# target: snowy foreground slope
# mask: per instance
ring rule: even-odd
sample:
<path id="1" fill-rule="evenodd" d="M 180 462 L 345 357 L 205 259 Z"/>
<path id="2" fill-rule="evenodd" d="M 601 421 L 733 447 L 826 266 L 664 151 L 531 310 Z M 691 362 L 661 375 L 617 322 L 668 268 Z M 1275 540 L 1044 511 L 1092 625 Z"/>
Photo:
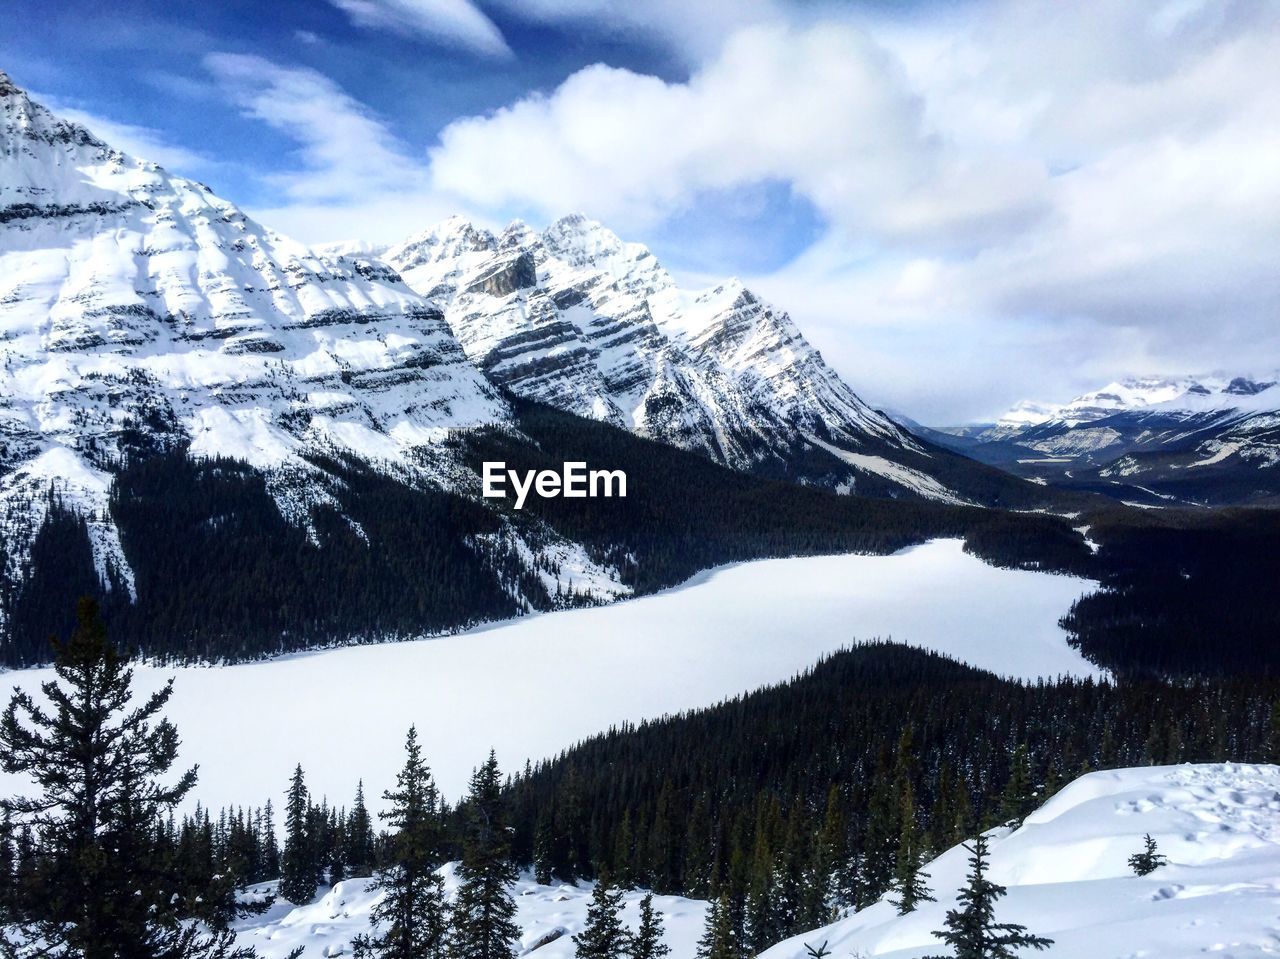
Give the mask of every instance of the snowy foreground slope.
<path id="1" fill-rule="evenodd" d="M 964 552 L 959 541 L 938 541 L 888 557 L 852 555 L 768 560 L 725 567 L 702 574 L 686 586 L 611 606 L 543 614 L 447 638 L 330 650 L 235 666 L 176 668 L 138 667 L 136 682 L 147 690 L 176 675 L 175 694 L 167 710 L 182 735 L 181 762 L 200 762 L 200 782 L 193 796 L 212 806 L 261 802 L 283 790 L 295 763 L 302 762 L 313 794 L 348 803 L 361 776 L 369 796 L 381 795 L 403 762 L 403 734 L 416 722 L 427 758 L 448 798 L 460 797 L 472 769 L 493 746 L 506 770 L 549 755 L 611 725 L 702 706 L 787 678 L 813 665 L 823 655 L 861 640 L 889 638 L 945 653 L 1000 674 L 1016 676 L 1096 675 L 1098 671 L 1069 647 L 1058 620 L 1076 598 L 1094 587 L 1084 579 L 991 567 Z M 35 692 L 51 670 L 18 670 L 0 678 Z M 0 775 L 0 796 L 18 787 Z"/>
<path id="2" fill-rule="evenodd" d="M 1126 769 L 1093 773 L 1074 781 L 1015 830 L 992 832 L 990 877 L 1010 891 L 997 905 L 998 919 L 1022 923 L 1056 941 L 1044 955 L 1056 959 L 1181 959 L 1208 954 L 1235 957 L 1275 954 L 1280 947 L 1280 767 L 1222 764 Z M 900 917 L 886 900 L 831 925 L 782 942 L 762 954 L 769 959 L 804 959 L 806 944 L 827 943 L 833 957 L 920 957 L 944 951 L 932 937 L 966 872 L 967 850 L 957 846 L 927 866 L 939 903 L 927 903 L 911 916 Z M 368 930 L 369 912 L 378 895 L 364 878 L 340 883 L 307 907 L 278 903 L 269 913 L 240 922 L 240 944 L 255 946 L 265 958 L 277 959 L 301 944 L 313 956 L 349 955 L 351 937 Z M 550 959 L 573 957 L 572 935 L 581 930 L 591 886 L 540 886 L 526 876 L 515 885 L 522 949 Z M 706 903 L 667 895 L 654 900 L 663 917 L 672 959 L 693 959 L 705 916 Z M 1135 877 L 1126 863 L 1149 832 L 1171 862 L 1145 878 Z M 624 917 L 634 928 L 640 892 L 627 893 Z M 456 888 L 452 867 L 445 867 L 446 889 Z M 538 947 L 559 929 L 562 937 Z"/>
<path id="3" fill-rule="evenodd" d="M 337 884 L 311 905 L 295 908 L 281 901 L 263 916 L 247 918 L 239 923 L 239 945 L 253 946 L 264 959 L 282 959 L 298 946 L 305 946 L 305 955 L 317 958 L 351 954 L 351 938 L 369 930 L 369 913 L 379 896 L 368 879 L 352 879 Z M 523 933 L 519 944 L 521 953 L 536 950 L 540 959 L 571 959 L 575 954 L 572 936 L 582 931 L 592 888 L 591 883 L 578 886 L 537 884 L 527 873 L 516 883 L 517 921 Z M 705 921 L 706 903 L 675 896 L 654 896 L 654 907 L 663 917 L 667 944 L 671 946 L 673 959 L 692 958 Z M 639 902 L 644 893 L 632 890 L 624 896 L 623 919 L 633 930 L 638 927 Z M 443 868 L 446 894 L 451 900 L 459 884 L 452 863 Z"/>
<path id="4" fill-rule="evenodd" d="M 1067 786 L 1013 832 L 1001 829 L 992 834 L 990 879 L 1008 888 L 1008 895 L 997 903 L 997 919 L 1027 925 L 1033 932 L 1055 940 L 1045 955 L 1059 959 L 1179 959 L 1210 954 L 1233 958 L 1280 953 L 1280 767 L 1225 764 L 1117 769 L 1086 775 Z M 967 871 L 968 851 L 957 846 L 926 867 L 937 899 L 904 918 L 885 900 L 829 926 L 784 941 L 762 954 L 769 959 L 802 959 L 806 945 L 827 942 L 833 956 L 920 957 L 941 952 L 930 933 L 939 928 Z M 1134 876 L 1126 861 L 1139 851 L 1148 832 L 1171 862 L 1144 878 Z"/>

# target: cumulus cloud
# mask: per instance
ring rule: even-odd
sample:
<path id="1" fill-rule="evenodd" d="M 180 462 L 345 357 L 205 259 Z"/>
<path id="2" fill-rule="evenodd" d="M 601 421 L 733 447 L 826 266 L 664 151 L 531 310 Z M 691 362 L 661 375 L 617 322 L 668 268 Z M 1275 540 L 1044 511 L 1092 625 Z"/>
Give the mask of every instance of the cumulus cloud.
<path id="1" fill-rule="evenodd" d="M 695 55 L 687 81 L 673 82 L 601 64 L 578 71 L 546 93 L 531 93 L 487 115 L 460 118 L 446 126 L 427 156 L 398 142 L 379 119 L 319 74 L 244 57 L 214 58 L 209 64 L 247 112 L 291 134 L 300 144 L 301 170 L 280 180 L 279 222 L 334 237 L 332 209 L 354 228 L 385 216 L 414 230 L 430 216 L 457 210 L 494 221 L 517 215 L 538 221 L 580 209 L 637 239 L 659 236 L 710 197 L 779 183 L 818 213 L 826 235 L 782 270 L 747 279 L 791 312 L 857 388 L 929 421 L 991 414 L 1023 394 L 1068 394 L 1125 373 L 1275 365 L 1280 351 L 1280 177 L 1273 162 L 1280 146 L 1280 7 L 1265 0 L 1171 0 L 1155 4 L 1116 4 L 1107 0 L 1001 0 L 971 5 L 945 18 L 784 23 L 775 7 L 760 0 L 748 26 L 729 29 L 715 51 Z M 528 0 L 521 17 L 561 22 L 604 17 L 598 0 Z M 663 3 L 631 6 L 606 27 L 663 35 L 677 16 Z M 721 4 L 702 16 L 731 18 Z"/>
<path id="2" fill-rule="evenodd" d="M 820 211 L 830 227 L 825 241 L 778 274 L 753 279 L 811 327 L 854 380 L 906 407 L 935 386 L 973 395 L 975 374 L 1048 369 L 1059 389 L 1144 367 L 1183 369 L 1248 362 L 1250 355 L 1279 353 L 1280 177 L 1273 162 L 1280 145 L 1280 8 L 1264 2 L 1180 0 L 1154 5 L 1036 0 L 978 5 L 962 20 L 893 25 L 761 26 L 739 31 L 683 84 L 599 66 L 580 71 L 549 94 L 528 97 L 490 115 L 459 120 L 445 129 L 432 156 L 434 182 L 480 207 L 534 209 L 547 216 L 578 207 L 640 235 L 694 203 L 701 192 L 783 181 Z M 947 361 L 972 351 L 973 364 Z"/>
<path id="3" fill-rule="evenodd" d="M 406 36 L 421 37 L 437 42 L 466 49 L 483 56 L 505 58 L 513 55 L 497 25 L 470 0 L 329 0 L 332 5 L 344 11 L 356 25 L 365 28 L 386 30 Z"/>
<path id="4" fill-rule="evenodd" d="M 787 181 L 837 223 L 885 236 L 930 243 L 945 235 L 972 237 L 993 223 L 1035 217 L 1041 172 L 1035 165 L 1015 161 L 972 164 L 950 153 L 923 124 L 923 102 L 907 86 L 896 61 L 864 32 L 852 26 L 825 24 L 801 30 L 780 26 L 748 28 L 733 35 L 715 60 L 679 84 L 598 64 L 574 74 L 550 95 L 529 97 L 486 117 L 462 119 L 445 128 L 431 156 L 436 185 L 480 206 L 524 206 L 554 217 L 559 210 L 583 208 L 626 229 L 644 229 L 689 205 L 699 193 L 774 180 Z"/>

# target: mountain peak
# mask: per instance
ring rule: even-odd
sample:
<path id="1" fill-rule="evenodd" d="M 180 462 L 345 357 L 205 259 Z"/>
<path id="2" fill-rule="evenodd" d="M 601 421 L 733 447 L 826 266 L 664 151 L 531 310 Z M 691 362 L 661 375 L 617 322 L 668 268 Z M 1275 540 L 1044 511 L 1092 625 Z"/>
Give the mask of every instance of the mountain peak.
<path id="1" fill-rule="evenodd" d="M 109 150 L 108 145 L 96 137 L 84 126 L 61 118 L 30 96 L 27 91 L 15 84 L 8 75 L 0 72 L 0 117 L 4 118 L 0 131 L 0 155 L 12 155 L 18 151 L 20 142 L 40 142 L 51 146 L 92 147 L 99 150 Z"/>

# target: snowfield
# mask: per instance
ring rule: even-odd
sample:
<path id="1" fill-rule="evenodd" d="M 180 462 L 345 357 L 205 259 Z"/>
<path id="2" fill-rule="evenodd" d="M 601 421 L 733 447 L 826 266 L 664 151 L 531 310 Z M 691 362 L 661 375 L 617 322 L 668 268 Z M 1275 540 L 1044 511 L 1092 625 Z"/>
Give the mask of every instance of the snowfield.
<path id="1" fill-rule="evenodd" d="M 311 905 L 298 907 L 280 901 L 262 916 L 245 918 L 237 924 L 238 945 L 255 947 L 262 959 L 284 959 L 297 946 L 304 946 L 307 957 L 330 957 L 351 954 L 351 939 L 369 931 L 370 912 L 380 896 L 368 879 L 357 878 L 336 884 Z M 519 945 L 521 954 L 537 950 L 539 959 L 573 959 L 575 952 L 572 936 L 582 932 L 593 885 L 539 885 L 527 873 L 518 880 L 513 891 L 517 905 L 516 922 L 523 931 Z M 706 903 L 675 896 L 654 896 L 654 909 L 663 916 L 665 939 L 672 949 L 672 959 L 693 958 L 705 921 Z M 632 890 L 624 894 L 623 919 L 634 932 L 639 923 L 639 902 L 644 893 Z M 442 868 L 447 897 L 452 901 L 459 883 L 452 863 Z"/>
<path id="2" fill-rule="evenodd" d="M 1021 923 L 1056 941 L 1043 955 L 1052 959 L 1186 959 L 1207 954 L 1228 957 L 1275 955 L 1280 945 L 1280 766 L 1208 764 L 1114 770 L 1081 776 L 1028 818 L 1020 829 L 991 831 L 991 878 L 1010 890 L 997 904 L 997 920 Z M 944 947 L 932 939 L 966 874 L 968 851 L 956 846 L 927 866 L 938 903 L 926 903 L 915 913 L 901 918 L 886 900 L 830 925 L 782 942 L 763 953 L 761 959 L 806 959 L 805 944 L 827 943 L 833 959 L 872 957 L 911 959 L 943 952 Z M 278 959 L 300 944 L 309 956 L 349 955 L 351 937 L 368 929 L 368 914 L 377 896 L 364 878 L 341 882 L 311 905 L 296 908 L 281 902 L 265 915 L 240 922 L 239 944 L 255 946 L 266 959 Z M 571 936 L 582 929 L 591 886 L 541 886 L 526 875 L 515 884 L 522 953 L 536 950 L 540 959 L 570 959 L 574 954 Z M 705 916 L 706 903 L 672 896 L 655 896 L 655 907 L 663 916 L 671 959 L 693 959 Z M 1135 877 L 1126 863 L 1149 832 L 1170 862 L 1145 878 Z M 634 929 L 641 892 L 627 893 L 623 916 Z M 449 893 L 457 887 L 451 865 L 443 870 Z"/>
<path id="3" fill-rule="evenodd" d="M 1071 783 L 1013 831 L 992 831 L 990 879 L 1008 887 L 1008 895 L 996 903 L 996 920 L 1024 924 L 1055 942 L 1043 955 L 1057 959 L 1188 959 L 1209 954 L 1236 958 L 1280 953 L 1280 767 L 1267 765 L 1208 764 L 1125 769 L 1089 774 Z M 941 952 L 930 933 L 940 927 L 967 872 L 968 850 L 956 846 L 927 866 L 937 903 L 928 903 L 904 918 L 885 900 L 827 927 L 782 942 L 762 954 L 762 959 L 803 959 L 806 944 L 827 942 L 833 956 L 916 958 Z M 1171 862 L 1145 877 L 1136 877 L 1127 864 L 1128 857 L 1139 851 L 1148 832 Z"/>
<path id="4" fill-rule="evenodd" d="M 505 771 L 557 752 L 609 726 L 701 706 L 791 677 L 831 652 L 863 639 L 887 638 L 937 650 L 1000 674 L 1021 677 L 1100 674 L 1068 645 L 1057 619 L 1094 583 L 1072 577 L 994 568 L 963 552 L 961 542 L 946 539 L 888 556 L 843 555 L 758 561 L 709 570 L 679 588 L 613 605 L 532 616 L 446 638 L 305 653 L 272 661 L 216 667 L 137 667 L 135 684 L 147 691 L 176 675 L 175 692 L 167 710 L 182 735 L 181 762 L 200 764 L 200 781 L 192 797 L 214 807 L 279 800 L 295 763 L 302 763 L 314 796 L 349 803 L 362 776 L 369 796 L 379 796 L 401 765 L 404 733 L 416 723 L 426 755 L 446 796 L 459 798 L 472 768 L 494 747 Z M 3 678 L 34 692 L 52 670 L 13 671 Z M 20 785 L 0 775 L 0 796 Z"/>

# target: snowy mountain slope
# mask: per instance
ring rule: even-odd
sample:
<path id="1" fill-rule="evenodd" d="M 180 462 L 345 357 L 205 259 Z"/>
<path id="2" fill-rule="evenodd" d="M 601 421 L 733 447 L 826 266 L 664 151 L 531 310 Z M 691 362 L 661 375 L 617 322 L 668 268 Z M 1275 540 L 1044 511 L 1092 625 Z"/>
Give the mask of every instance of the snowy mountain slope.
<path id="1" fill-rule="evenodd" d="M 1221 764 L 1126 769 L 1093 773 L 1074 781 L 1026 819 L 1021 828 L 992 832 L 990 880 L 1008 887 L 1008 895 L 996 903 L 997 920 L 1023 924 L 1055 942 L 1043 955 L 1057 959 L 1127 959 L 1138 956 L 1180 959 L 1211 954 L 1239 957 L 1274 954 L 1280 934 L 1280 767 Z M 967 872 L 967 850 L 956 846 L 925 867 L 938 903 L 925 903 L 915 912 L 901 918 L 886 900 L 827 926 L 783 942 L 762 953 L 763 959 L 804 959 L 805 945 L 826 942 L 833 955 L 906 958 L 940 954 L 942 947 L 933 937 Z M 1144 878 L 1134 876 L 1126 861 L 1141 849 L 1144 833 L 1151 835 L 1170 862 Z"/>
<path id="2" fill-rule="evenodd" d="M 1044 495 L 1035 487 L 917 441 L 857 399 L 782 315 L 734 283 L 696 295 L 680 292 L 647 252 L 578 217 L 538 234 L 515 226 L 498 238 L 454 221 L 408 248 L 388 253 L 428 295 L 415 292 L 392 266 L 364 255 L 320 255 L 262 226 L 203 186 L 115 150 L 84 128 L 55 117 L 4 76 L 0 86 L 0 663 L 22 665 L 45 661 L 48 633 L 65 631 L 68 596 L 99 593 L 123 637 L 161 655 L 245 658 L 340 641 L 370 641 L 457 630 L 486 620 L 628 595 L 639 578 L 627 544 L 567 538 L 547 519 L 482 500 L 474 443 L 497 436 L 533 447 L 519 432 L 510 387 L 591 417 L 578 432 L 607 421 L 760 473 L 885 497 L 1034 507 Z M 778 487 L 770 495 L 802 501 L 839 531 L 827 548 L 890 548 L 940 532 L 958 533 L 969 519 L 833 504 Z M 814 540 L 741 529 L 732 552 L 709 545 L 702 566 L 780 549 L 815 552 Z M 656 452 L 629 435 L 633 462 L 667 476 L 681 473 L 677 448 Z M 703 485 L 748 496 L 740 475 L 722 470 Z M 579 459 L 558 448 L 541 451 L 559 461 Z M 659 541 L 652 555 L 677 553 Z"/>
<path id="3" fill-rule="evenodd" d="M 1280 495 L 1280 406 L 1280 375 L 1260 378 L 1217 376 L 1206 377 L 1138 378 L 1123 380 L 1060 405 L 1021 403 L 991 426 L 952 429 L 953 440 L 933 430 L 928 436 L 977 458 L 1024 476 L 1154 504 L 1173 502 L 1215 504 L 1268 500 Z"/>
<path id="4" fill-rule="evenodd" d="M 106 474 L 136 445 L 165 448 L 188 443 L 193 454 L 233 456 L 293 481 L 278 488 L 282 508 L 306 514 L 305 502 L 326 496 L 322 476 L 298 486 L 296 478 L 318 472 L 304 459 L 310 449 L 345 450 L 363 458 L 429 471 L 431 463 L 411 451 L 428 450 L 452 430 L 503 421 L 506 409 L 494 389 L 468 362 L 442 318 L 388 270 L 365 261 L 319 259 L 303 246 L 267 230 L 204 187 L 114 150 L 83 128 L 56 118 L 0 73 L 0 471 L 10 566 L 23 563 L 22 537 L 40 526 L 39 506 L 27 504 L 35 481 L 49 477 L 87 512 L 105 512 Z M 121 563 L 104 532 L 102 562 Z"/>
<path id="5" fill-rule="evenodd" d="M 572 214 L 539 233 L 517 221 L 498 235 L 455 217 L 387 250 L 382 256 L 412 287 L 438 305 L 469 355 L 490 377 L 520 395 L 701 453 L 735 468 L 862 492 L 914 495 L 946 502 L 990 500 L 990 475 L 976 482 L 957 457 L 921 441 L 863 402 L 824 361 L 786 314 L 761 300 L 736 279 L 696 293 L 681 289 L 645 246 L 624 241 L 595 221 Z"/>
<path id="6" fill-rule="evenodd" d="M 996 904 L 997 920 L 1020 923 L 1055 941 L 1042 955 L 1055 959 L 1128 959 L 1139 956 L 1181 959 L 1210 954 L 1238 957 L 1274 954 L 1280 923 L 1280 767 L 1209 764 L 1112 770 L 1090 774 L 1072 782 L 1015 830 L 992 831 L 990 878 L 1009 890 Z M 926 867 L 937 899 L 904 918 L 885 900 L 829 925 L 782 942 L 763 952 L 762 959 L 807 959 L 806 945 L 826 944 L 832 956 L 912 958 L 939 954 L 945 948 L 932 937 L 965 877 L 968 852 L 956 846 Z M 378 895 L 366 879 L 349 879 L 324 892 L 313 904 L 296 908 L 280 902 L 267 913 L 237 923 L 238 944 L 256 947 L 267 959 L 284 956 L 299 945 L 322 957 L 349 954 L 352 937 L 369 931 L 369 913 Z M 592 886 L 541 886 L 526 875 L 514 884 L 521 953 L 550 957 L 573 957 L 572 936 L 581 930 Z M 693 959 L 705 919 L 707 903 L 673 896 L 654 896 L 673 959 Z M 1150 834 L 1171 862 L 1142 879 L 1132 874 L 1126 859 L 1142 848 L 1144 834 Z M 625 893 L 623 919 L 634 929 L 641 892 Z M 458 885 L 452 864 L 442 869 L 448 896 Z"/>
<path id="7" fill-rule="evenodd" d="M 367 258 L 324 258 L 262 226 L 203 186 L 115 150 L 81 126 L 60 120 L 0 73 L 0 511 L 3 581 L 18 585 L 28 577 L 32 545 L 49 514 L 52 496 L 86 519 L 100 582 L 133 595 L 133 576 L 108 504 L 114 474 L 137 455 L 184 449 L 193 457 L 232 457 L 260 470 L 279 511 L 316 538 L 315 510 L 336 508 L 345 482 L 317 464 L 317 457 L 340 457 L 414 486 L 470 491 L 479 480 L 459 465 L 448 441 L 462 430 L 511 424 L 511 412 L 492 383 L 470 362 L 438 310 L 408 288 L 394 271 Z M 481 550 L 495 566 L 555 568 L 574 548 L 547 530 L 539 531 L 549 557 L 533 556 L 517 532 L 490 538 Z M 615 580 L 609 570 L 593 569 L 578 582 Z M 514 585 L 511 614 L 529 606 Z M 357 537 L 365 534 L 348 512 L 346 520 Z M 599 598 L 627 592 L 614 583 Z M 9 612 L 0 604 L 0 629 Z"/>
<path id="8" fill-rule="evenodd" d="M 370 930 L 370 913 L 381 894 L 372 888 L 369 879 L 355 878 L 338 883 L 309 905 L 296 907 L 280 901 L 263 915 L 242 920 L 236 924 L 238 946 L 254 947 L 264 959 L 281 959 L 301 945 L 309 956 L 350 955 L 352 938 Z M 575 952 L 572 936 L 582 932 L 593 885 L 541 885 L 526 874 L 516 881 L 513 890 L 517 908 L 515 922 L 523 930 L 519 942 L 520 955 L 535 951 L 541 959 L 573 959 Z M 705 922 L 706 903 L 681 897 L 654 895 L 653 905 L 664 924 L 664 939 L 676 959 L 693 956 Z M 641 891 L 631 890 L 624 894 L 621 917 L 630 929 L 638 928 Z M 446 896 L 452 901 L 459 883 L 453 863 L 442 868 Z"/>

